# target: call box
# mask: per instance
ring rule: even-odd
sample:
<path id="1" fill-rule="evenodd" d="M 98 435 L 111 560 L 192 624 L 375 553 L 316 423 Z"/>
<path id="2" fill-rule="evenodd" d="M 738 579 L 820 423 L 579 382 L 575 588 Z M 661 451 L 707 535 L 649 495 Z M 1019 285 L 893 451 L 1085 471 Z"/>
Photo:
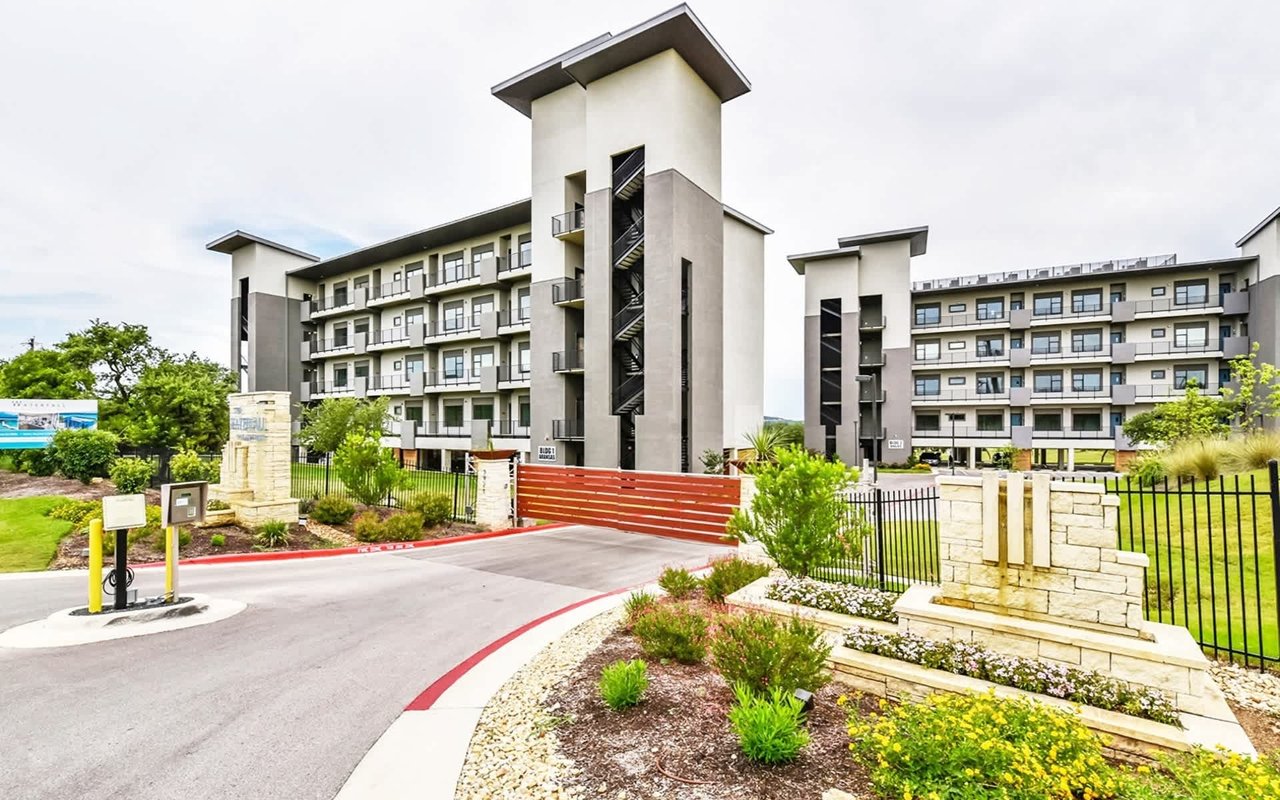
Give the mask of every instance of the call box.
<path id="1" fill-rule="evenodd" d="M 145 497 L 143 494 L 117 495 L 103 497 L 103 528 L 108 531 L 121 530 L 144 527 L 146 523 L 145 512 Z"/>
<path id="2" fill-rule="evenodd" d="M 163 527 L 200 523 L 204 522 L 208 490 L 208 483 L 203 481 L 165 484 L 161 488 L 161 523 Z"/>

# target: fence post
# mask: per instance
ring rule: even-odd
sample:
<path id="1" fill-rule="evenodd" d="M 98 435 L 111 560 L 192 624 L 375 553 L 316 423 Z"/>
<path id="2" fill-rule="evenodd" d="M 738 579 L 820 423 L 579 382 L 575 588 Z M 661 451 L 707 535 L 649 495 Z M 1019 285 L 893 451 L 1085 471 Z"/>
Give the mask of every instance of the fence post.
<path id="1" fill-rule="evenodd" d="M 453 472 L 453 519 L 459 519 L 458 508 L 458 500 L 460 477 L 460 473 Z"/>
<path id="2" fill-rule="evenodd" d="M 325 460 L 324 483 L 324 493 L 327 497 L 329 494 L 329 478 L 331 454 L 325 453 Z"/>
<path id="3" fill-rule="evenodd" d="M 885 553 L 885 544 L 883 520 L 882 489 L 878 486 L 873 486 L 876 535 L 877 547 L 877 567 L 880 590 L 885 590 L 886 584 Z"/>
<path id="4" fill-rule="evenodd" d="M 1269 491 L 1271 508 L 1274 579 L 1276 592 L 1280 594 L 1280 466 L 1276 459 L 1270 459 L 1268 463 Z M 1265 665 L 1265 646 L 1259 646 L 1259 652 L 1263 654 L 1259 661 L 1260 665 Z M 1280 621 L 1280 606 L 1277 610 L 1278 621 Z"/>

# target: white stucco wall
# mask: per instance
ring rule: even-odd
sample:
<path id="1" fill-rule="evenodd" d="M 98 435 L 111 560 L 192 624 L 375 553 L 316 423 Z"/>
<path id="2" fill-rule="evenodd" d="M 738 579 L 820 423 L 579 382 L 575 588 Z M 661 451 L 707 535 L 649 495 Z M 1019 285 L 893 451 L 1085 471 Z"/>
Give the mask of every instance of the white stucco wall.
<path id="1" fill-rule="evenodd" d="M 764 327 L 761 323 L 764 311 L 764 234 L 726 214 L 724 232 L 724 336 L 723 340 L 724 420 L 724 444 L 729 447 L 746 447 L 745 434 L 756 430 L 762 425 L 764 385 L 763 370 L 764 348 Z"/>
<path id="2" fill-rule="evenodd" d="M 586 170 L 586 90 L 575 84 L 534 100 L 531 109 L 532 131 L 532 237 L 534 257 L 533 282 L 558 279 L 570 274 L 565 264 L 564 249 L 566 245 L 552 236 L 552 217 L 572 209 L 573 198 L 567 196 L 567 177 Z"/>

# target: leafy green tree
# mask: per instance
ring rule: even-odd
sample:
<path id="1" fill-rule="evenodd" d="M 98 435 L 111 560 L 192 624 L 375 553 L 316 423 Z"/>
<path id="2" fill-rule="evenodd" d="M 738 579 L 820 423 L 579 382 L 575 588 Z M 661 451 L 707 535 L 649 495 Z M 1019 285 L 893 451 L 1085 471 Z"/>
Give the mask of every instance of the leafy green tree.
<path id="1" fill-rule="evenodd" d="M 0 363 L 0 397 L 17 398 L 72 399 L 91 398 L 94 384 L 94 376 L 89 370 L 78 367 L 60 350 L 32 350 Z"/>
<path id="2" fill-rule="evenodd" d="M 1275 365 L 1257 361 L 1260 345 L 1254 342 L 1248 355 L 1237 356 L 1229 361 L 1234 387 L 1223 387 L 1222 395 L 1230 404 L 1231 420 L 1242 432 L 1250 433 L 1260 429 L 1265 419 L 1280 416 L 1280 370 Z"/>
<path id="3" fill-rule="evenodd" d="M 352 433 L 376 439 L 382 434 L 389 407 L 389 398 L 382 397 L 375 399 L 340 398 L 327 399 L 302 411 L 301 428 L 298 439 L 307 449 L 315 452 L 332 453 L 337 451 Z"/>
<path id="4" fill-rule="evenodd" d="M 62 429 L 54 434 L 52 446 L 57 458 L 59 471 L 65 476 L 89 484 L 94 477 L 107 477 L 117 456 L 118 438 L 108 431 L 92 429 Z"/>
<path id="5" fill-rule="evenodd" d="M 57 346 L 77 368 L 93 371 L 96 381 L 96 394 L 113 409 L 121 407 L 128 401 L 134 384 L 147 366 L 158 363 L 168 358 L 169 354 L 152 343 L 150 334 L 146 326 L 127 323 L 117 325 L 94 319 L 88 328 L 70 334 Z"/>
<path id="6" fill-rule="evenodd" d="M 131 390 L 120 414 L 120 428 L 126 439 L 138 445 L 217 452 L 227 439 L 229 424 L 227 397 L 236 387 L 234 376 L 223 367 L 193 354 L 143 368 Z"/>
<path id="7" fill-rule="evenodd" d="M 750 509 L 737 508 L 728 526 L 728 535 L 739 541 L 758 541 L 779 567 L 790 574 L 808 576 L 813 569 L 858 552 L 865 526 L 848 515 L 843 501 L 837 494 L 857 479 L 857 470 L 809 453 L 799 446 L 789 446 L 776 450 L 774 462 L 762 464 L 755 472 L 755 490 Z"/>
<path id="8" fill-rule="evenodd" d="M 351 432 L 337 449 L 334 462 L 334 471 L 355 499 L 364 505 L 376 505 L 394 489 L 402 486 L 405 478 L 403 471 L 397 463 L 390 449 L 383 448 L 376 437 L 360 432 Z"/>
<path id="9" fill-rule="evenodd" d="M 1124 433 L 1132 442 L 1163 445 L 1175 443 L 1190 439 L 1201 439 L 1222 436 L 1229 432 L 1228 419 L 1231 413 L 1231 405 L 1219 399 L 1204 396 L 1196 385 L 1189 385 L 1182 399 L 1161 405 L 1150 411 L 1138 414 L 1125 421 L 1122 427 Z"/>

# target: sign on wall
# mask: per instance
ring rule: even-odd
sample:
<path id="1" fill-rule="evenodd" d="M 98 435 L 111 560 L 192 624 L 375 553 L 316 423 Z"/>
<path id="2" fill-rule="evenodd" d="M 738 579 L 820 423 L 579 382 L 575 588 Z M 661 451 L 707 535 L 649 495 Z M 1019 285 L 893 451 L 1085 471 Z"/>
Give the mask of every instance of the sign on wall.
<path id="1" fill-rule="evenodd" d="M 555 462 L 557 457 L 557 447 L 554 445 L 539 445 L 537 449 L 537 461 L 542 462 Z"/>
<path id="2" fill-rule="evenodd" d="M 887 449 L 892 450 L 900 450 L 905 448 L 905 442 L 901 439 L 888 439 L 886 442 Z"/>
<path id="3" fill-rule="evenodd" d="M 90 429 L 98 427 L 98 400 L 6 399 L 0 399 L 0 449 L 39 449 L 47 447 L 58 429 Z"/>

